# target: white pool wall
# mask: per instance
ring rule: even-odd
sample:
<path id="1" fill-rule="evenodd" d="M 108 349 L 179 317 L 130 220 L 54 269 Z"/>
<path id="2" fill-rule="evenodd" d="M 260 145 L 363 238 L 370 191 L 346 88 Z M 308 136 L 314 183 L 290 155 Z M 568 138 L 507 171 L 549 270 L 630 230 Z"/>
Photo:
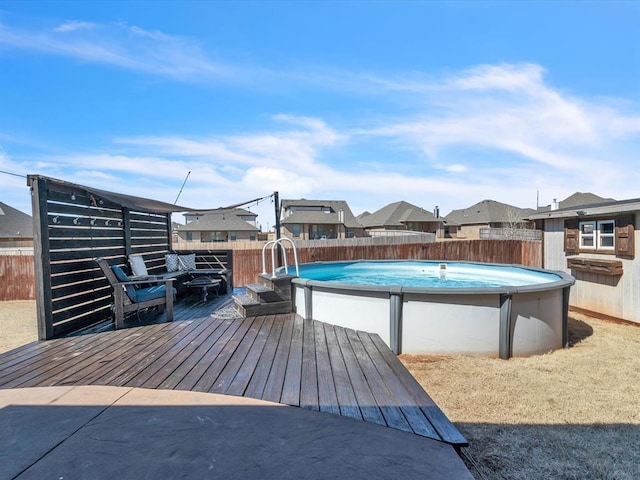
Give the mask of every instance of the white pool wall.
<path id="1" fill-rule="evenodd" d="M 504 357 L 504 344 L 501 351 L 501 339 L 509 343 L 509 356 L 525 356 L 542 353 L 563 347 L 566 342 L 566 328 L 568 304 L 568 289 L 573 283 L 573 278 L 560 272 L 548 272 L 559 275 L 559 281 L 521 287 L 501 287 L 462 289 L 453 293 L 451 289 L 413 288 L 351 285 L 300 279 L 294 279 L 294 305 L 297 313 L 306 318 L 309 311 L 313 319 L 340 326 L 377 334 L 397 353 L 424 354 L 474 354 Z M 391 297 L 401 298 L 401 315 L 395 326 Z M 511 328 L 509 338 L 501 337 L 501 325 Z M 507 300 L 510 305 L 501 305 Z M 391 337 L 398 336 L 396 341 Z"/>

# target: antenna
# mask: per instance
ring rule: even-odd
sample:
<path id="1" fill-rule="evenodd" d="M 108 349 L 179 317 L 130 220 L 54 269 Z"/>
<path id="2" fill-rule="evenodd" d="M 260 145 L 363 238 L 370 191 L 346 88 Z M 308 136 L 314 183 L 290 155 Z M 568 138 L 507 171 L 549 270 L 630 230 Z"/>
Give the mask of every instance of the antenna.
<path id="1" fill-rule="evenodd" d="M 174 205 L 178 203 L 177 202 L 181 194 L 189 176 L 191 172 L 189 170 L 184 181 L 176 198 L 174 202 Z"/>

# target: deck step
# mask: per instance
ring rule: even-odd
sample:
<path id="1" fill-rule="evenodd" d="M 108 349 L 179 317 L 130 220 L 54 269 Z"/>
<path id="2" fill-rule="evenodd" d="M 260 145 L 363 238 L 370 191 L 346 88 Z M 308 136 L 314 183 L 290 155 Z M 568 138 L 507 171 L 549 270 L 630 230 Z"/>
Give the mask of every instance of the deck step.
<path id="1" fill-rule="evenodd" d="M 284 299 L 290 299 L 292 295 L 291 280 L 298 277 L 294 275 L 279 275 L 274 278 L 269 274 L 259 274 L 258 277 L 260 284 L 264 285 L 270 289 L 275 291 Z"/>
<path id="2" fill-rule="evenodd" d="M 285 298 L 279 293 L 265 285 L 261 283 L 253 283 L 245 285 L 247 291 L 247 295 L 256 301 L 263 303 L 279 302 L 282 301 L 289 300 L 289 298 Z"/>
<path id="3" fill-rule="evenodd" d="M 262 315 L 267 315 L 285 313 L 290 313 L 292 309 L 291 302 L 289 301 L 284 301 L 265 303 L 258 302 L 249 296 L 247 295 L 234 295 L 234 307 L 236 311 L 244 317 L 248 317 Z"/>

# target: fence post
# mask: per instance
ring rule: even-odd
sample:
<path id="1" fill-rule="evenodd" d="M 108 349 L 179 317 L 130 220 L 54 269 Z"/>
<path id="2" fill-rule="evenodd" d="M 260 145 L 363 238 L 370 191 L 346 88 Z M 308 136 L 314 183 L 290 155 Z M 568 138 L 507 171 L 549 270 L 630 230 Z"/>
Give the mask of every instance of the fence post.
<path id="1" fill-rule="evenodd" d="M 38 340 L 45 340 L 53 338 L 52 298 L 51 267 L 49 244 L 48 215 L 47 190 L 48 188 L 46 180 L 40 177 L 30 178 L 30 182 L 32 198 L 32 207 L 34 226 L 34 265 L 38 330 Z"/>

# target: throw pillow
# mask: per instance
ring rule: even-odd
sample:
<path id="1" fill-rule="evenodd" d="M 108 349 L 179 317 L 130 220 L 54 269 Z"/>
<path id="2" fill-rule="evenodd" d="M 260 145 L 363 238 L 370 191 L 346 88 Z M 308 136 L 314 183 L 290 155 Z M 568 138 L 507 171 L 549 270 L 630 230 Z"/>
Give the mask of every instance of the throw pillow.
<path id="1" fill-rule="evenodd" d="M 178 270 L 178 255 L 176 254 L 166 254 L 165 256 L 166 268 L 167 272 L 174 272 Z"/>
<path id="2" fill-rule="evenodd" d="M 143 258 L 141 255 L 129 255 L 129 262 L 134 276 L 148 276 L 148 272 Z"/>
<path id="3" fill-rule="evenodd" d="M 178 255 L 178 269 L 182 271 L 196 270 L 196 265 L 195 260 L 196 254 L 189 254 L 187 255 Z"/>

